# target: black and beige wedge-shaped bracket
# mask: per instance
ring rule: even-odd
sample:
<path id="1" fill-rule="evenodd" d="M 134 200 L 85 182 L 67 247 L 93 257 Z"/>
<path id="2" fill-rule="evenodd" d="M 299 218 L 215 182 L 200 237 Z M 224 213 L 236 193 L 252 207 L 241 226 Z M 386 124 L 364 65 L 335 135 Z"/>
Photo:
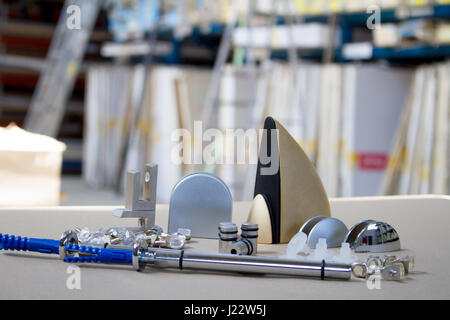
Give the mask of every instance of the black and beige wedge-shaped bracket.
<path id="1" fill-rule="evenodd" d="M 143 181 L 141 186 L 141 175 L 139 171 L 129 171 L 126 177 L 125 208 L 119 208 L 114 210 L 113 215 L 122 218 L 138 218 L 139 228 L 145 231 L 155 225 L 156 192 L 157 186 L 158 164 L 151 164 L 146 164 L 143 175 Z"/>
<path id="2" fill-rule="evenodd" d="M 259 231 L 258 242 L 267 244 L 276 243 L 287 243 L 299 230 L 302 225 L 311 218 L 318 216 L 330 217 L 331 213 L 328 198 L 319 176 L 310 160 L 297 142 L 277 120 L 269 117 L 265 120 L 260 150 L 255 183 L 254 199 L 247 221 L 259 224 Z"/>

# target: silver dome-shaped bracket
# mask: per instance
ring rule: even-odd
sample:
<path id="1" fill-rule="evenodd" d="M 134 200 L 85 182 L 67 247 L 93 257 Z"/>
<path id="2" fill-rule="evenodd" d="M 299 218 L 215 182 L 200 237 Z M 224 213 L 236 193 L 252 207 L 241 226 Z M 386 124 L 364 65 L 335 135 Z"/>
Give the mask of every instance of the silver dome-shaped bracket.
<path id="1" fill-rule="evenodd" d="M 389 252 L 400 250 L 400 240 L 397 231 L 390 225 L 386 223 L 372 220 L 364 220 L 355 225 L 346 236 L 345 241 L 346 242 L 350 243 L 351 248 L 357 252 L 370 252 L 372 253 Z"/>

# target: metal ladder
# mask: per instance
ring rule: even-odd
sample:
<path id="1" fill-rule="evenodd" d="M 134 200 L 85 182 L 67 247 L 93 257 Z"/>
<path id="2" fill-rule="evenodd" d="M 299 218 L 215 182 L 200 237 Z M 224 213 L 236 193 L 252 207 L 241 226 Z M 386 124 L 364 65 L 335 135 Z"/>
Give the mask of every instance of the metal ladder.
<path id="1" fill-rule="evenodd" d="M 30 106 L 25 119 L 25 129 L 29 131 L 55 137 L 57 136 L 61 124 L 65 109 L 67 100 L 72 91 L 85 50 L 92 30 L 96 21 L 102 0 L 66 0 L 62 10 L 56 27 L 45 63 L 44 68 L 41 72 L 38 83 L 33 95 Z M 80 29 L 72 29 L 68 27 L 68 19 L 73 14 L 78 14 L 71 8 L 79 9 Z"/>
<path id="2" fill-rule="evenodd" d="M 6 11 L 7 10 L 6 5 L 2 2 L 0 2 L 0 39 L 2 39 L 3 29 L 3 22 L 6 21 L 7 16 Z M 2 115 L 3 109 L 3 100 L 4 96 L 3 85 L 1 81 L 0 82 L 0 116 Z M 3 55 L 4 51 L 3 45 L 2 44 L 0 40 L 0 55 Z M 2 73 L 0 69 L 0 77 Z"/>

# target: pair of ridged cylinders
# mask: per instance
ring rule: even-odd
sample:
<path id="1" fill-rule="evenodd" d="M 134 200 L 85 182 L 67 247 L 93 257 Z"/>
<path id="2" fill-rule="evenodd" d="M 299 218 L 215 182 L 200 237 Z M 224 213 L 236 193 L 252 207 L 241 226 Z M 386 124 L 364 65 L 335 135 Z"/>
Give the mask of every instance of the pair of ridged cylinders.
<path id="1" fill-rule="evenodd" d="M 258 233 L 258 225 L 254 223 L 248 222 L 241 224 L 241 234 L 239 238 L 238 232 L 238 228 L 236 224 L 229 222 L 223 222 L 219 224 L 219 252 L 223 253 L 239 255 L 256 255 L 257 251 Z"/>

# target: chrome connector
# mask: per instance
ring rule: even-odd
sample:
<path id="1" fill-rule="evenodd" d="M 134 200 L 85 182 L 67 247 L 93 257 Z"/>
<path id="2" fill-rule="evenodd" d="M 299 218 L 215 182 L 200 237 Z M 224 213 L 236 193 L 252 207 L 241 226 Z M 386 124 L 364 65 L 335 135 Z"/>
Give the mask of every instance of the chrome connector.
<path id="1" fill-rule="evenodd" d="M 79 244 L 78 236 L 75 230 L 70 229 L 65 231 L 64 232 L 60 238 L 59 247 L 59 256 L 63 261 L 65 257 L 69 257 L 74 256 L 74 254 L 66 250 L 65 249 L 66 245 L 73 244 Z"/>
<path id="2" fill-rule="evenodd" d="M 383 265 L 385 266 L 389 265 L 398 264 L 398 263 L 403 264 L 404 268 L 406 274 L 413 272 L 414 268 L 415 261 L 415 257 L 413 256 L 407 256 L 402 258 L 398 258 L 395 256 L 385 256 L 384 258 Z"/>
<path id="3" fill-rule="evenodd" d="M 219 224 L 219 253 L 223 253 L 239 255 L 255 255 L 257 251 L 258 225 L 254 223 L 247 222 L 241 225 L 241 235 L 240 240 L 238 234 L 238 229 L 235 223 L 228 222 L 224 222 Z"/>
<path id="4" fill-rule="evenodd" d="M 399 259 L 397 257 L 389 255 L 382 258 L 378 256 L 369 256 L 365 262 L 357 262 L 352 265 L 352 272 L 355 277 L 360 278 L 368 278 L 373 275 L 377 274 L 381 275 L 382 279 L 386 280 L 390 280 L 401 281 L 405 279 L 405 275 L 413 270 L 414 261 L 414 257 L 407 257 Z"/>

